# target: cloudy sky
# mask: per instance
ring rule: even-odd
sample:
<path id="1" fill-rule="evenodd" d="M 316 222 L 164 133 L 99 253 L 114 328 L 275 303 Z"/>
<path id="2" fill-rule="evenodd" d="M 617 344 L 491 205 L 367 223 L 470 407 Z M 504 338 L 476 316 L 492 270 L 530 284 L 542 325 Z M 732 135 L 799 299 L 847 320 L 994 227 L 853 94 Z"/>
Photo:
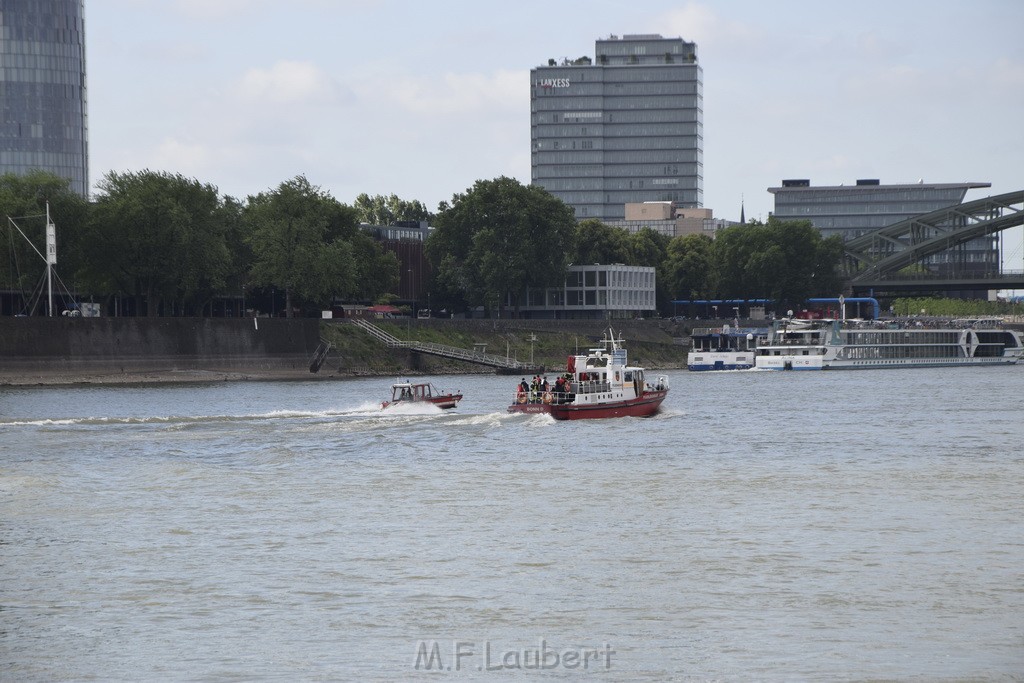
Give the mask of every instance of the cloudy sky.
<path id="1" fill-rule="evenodd" d="M 1024 188 L 1024 40 L 1024 3 L 1017 0 L 863 0 L 857 3 L 810 0 L 721 0 L 717 2 L 588 0 L 494 2 L 472 0 L 86 0 L 86 21 L 91 177 L 94 186 L 106 172 L 148 169 L 178 173 L 217 185 L 223 194 L 244 198 L 300 174 L 347 204 L 362 192 L 420 200 L 430 209 L 477 181 L 505 175 L 530 182 L 529 70 L 553 58 L 593 56 L 595 39 L 613 34 L 654 33 L 696 42 L 704 77 L 704 200 L 717 216 L 737 220 L 742 199 L 748 217 L 766 218 L 774 203 L 766 189 L 786 178 L 810 178 L 814 185 L 850 183 L 861 177 L 889 182 L 991 182 L 991 190 L 972 190 L 968 200 Z"/>

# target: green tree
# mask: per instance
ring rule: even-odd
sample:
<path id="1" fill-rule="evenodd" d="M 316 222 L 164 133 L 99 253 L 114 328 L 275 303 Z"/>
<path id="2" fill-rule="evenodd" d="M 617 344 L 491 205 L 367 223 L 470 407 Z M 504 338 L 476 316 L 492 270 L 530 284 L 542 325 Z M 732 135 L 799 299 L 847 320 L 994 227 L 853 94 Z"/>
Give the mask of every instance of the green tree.
<path id="1" fill-rule="evenodd" d="M 648 227 L 645 227 L 630 235 L 629 245 L 630 257 L 627 263 L 639 266 L 653 266 L 656 271 L 656 306 L 659 311 L 666 312 L 670 310 L 669 290 L 665 265 L 668 257 L 668 246 L 670 238 Z"/>
<path id="2" fill-rule="evenodd" d="M 253 252 L 248 238 L 249 232 L 244 218 L 245 205 L 235 197 L 226 196 L 220 214 L 224 227 L 224 233 L 229 259 L 224 293 L 234 296 L 240 294 L 243 303 L 247 304 L 245 293 L 250 287 L 249 275 L 254 262 Z"/>
<path id="3" fill-rule="evenodd" d="M 575 221 L 572 209 L 538 186 L 525 186 L 511 178 L 501 177 L 496 179 L 478 181 L 466 192 L 454 196 L 451 205 L 442 204 L 442 211 L 436 219 L 437 227 L 426 246 L 428 256 L 435 270 L 438 292 L 446 296 L 459 292 L 468 305 L 484 305 L 490 310 L 503 308 L 507 300 L 512 299 L 518 316 L 521 296 L 528 287 L 543 287 L 563 283 L 569 254 L 573 252 Z"/>
<path id="4" fill-rule="evenodd" d="M 843 240 L 841 236 L 836 235 L 826 238 L 819 238 L 816 247 L 816 254 L 813 262 L 812 283 L 810 287 L 812 297 L 823 297 L 839 293 L 845 284 L 840 268 L 844 254 Z"/>
<path id="5" fill-rule="evenodd" d="M 347 297 L 367 302 L 375 302 L 382 296 L 396 291 L 400 281 L 400 261 L 396 254 L 384 250 L 366 233 L 359 231 L 350 239 L 355 260 L 355 287 L 347 293 Z"/>
<path id="6" fill-rule="evenodd" d="M 100 193 L 92 209 L 86 235 L 80 245 L 85 256 L 80 274 L 96 293 L 125 293 L 135 298 L 137 312 L 145 310 L 148 316 L 158 316 L 164 307 L 184 314 L 189 306 L 199 309 L 215 294 L 223 290 L 231 261 L 226 240 L 227 219 L 216 187 L 177 175 L 146 170 L 141 172 L 107 173 L 98 184 Z"/>
<path id="7" fill-rule="evenodd" d="M 670 238 L 648 227 L 645 227 L 636 232 L 629 235 L 629 257 L 627 262 L 631 265 L 660 267 L 667 256 L 667 250 Z"/>
<path id="8" fill-rule="evenodd" d="M 631 257 L 629 233 L 624 229 L 610 226 L 596 219 L 591 218 L 580 221 L 576 227 L 575 252 L 569 260 L 576 264 L 604 264 L 625 263 L 629 262 Z"/>
<path id="9" fill-rule="evenodd" d="M 665 275 L 671 298 L 692 299 L 709 297 L 715 286 L 713 252 L 714 242 L 710 237 L 700 234 L 692 234 L 673 238 L 668 245 L 668 256 L 665 263 Z"/>
<path id="10" fill-rule="evenodd" d="M 808 221 L 782 221 L 772 218 L 766 224 L 755 221 L 744 225 L 731 227 L 719 232 L 714 243 L 714 259 L 719 278 L 719 293 L 724 296 L 739 298 L 770 298 L 781 304 L 799 304 L 809 297 L 836 294 L 841 282 L 838 272 L 842 251 L 841 241 L 837 238 L 823 239 L 819 231 Z"/>
<path id="11" fill-rule="evenodd" d="M 0 175 L 0 220 L 5 225 L 0 233 L 5 236 L 7 256 L 0 263 L 0 287 L 21 293 L 23 306 L 30 304 L 32 290 L 41 282 L 46 270 L 46 214 L 48 205 L 51 220 L 56 226 L 57 248 L 56 272 L 61 280 L 74 290 L 74 275 L 82 260 L 78 247 L 88 214 L 88 204 L 85 199 L 70 189 L 70 181 L 45 171 L 35 170 L 23 175 L 11 173 Z M 23 307 L 19 312 L 31 312 Z"/>
<path id="12" fill-rule="evenodd" d="M 357 231 L 355 210 L 340 203 L 329 194 L 314 186 L 302 175 L 293 179 L 282 183 L 274 190 L 249 197 L 244 215 L 251 231 L 249 238 L 253 253 L 252 282 L 257 285 L 280 288 L 285 292 L 285 316 L 292 317 L 296 297 L 303 303 L 327 304 L 333 295 L 348 296 L 356 289 L 356 263 L 350 239 Z"/>
<path id="13" fill-rule="evenodd" d="M 405 201 L 393 194 L 387 196 L 379 195 L 371 196 L 364 193 L 358 195 L 354 203 L 354 207 L 357 212 L 359 221 L 373 225 L 386 226 L 394 224 L 398 221 L 430 221 L 433 217 L 423 204 L 417 200 Z"/>

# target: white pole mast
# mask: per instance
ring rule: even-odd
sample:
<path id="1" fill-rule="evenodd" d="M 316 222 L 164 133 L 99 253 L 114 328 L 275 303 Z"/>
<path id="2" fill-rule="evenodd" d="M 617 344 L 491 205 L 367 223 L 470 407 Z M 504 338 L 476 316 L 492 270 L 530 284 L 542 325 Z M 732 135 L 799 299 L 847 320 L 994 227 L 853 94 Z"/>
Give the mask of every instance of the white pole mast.
<path id="1" fill-rule="evenodd" d="M 46 256 L 47 272 L 48 304 L 48 316 L 53 317 L 52 269 L 56 262 L 56 244 L 55 227 L 50 218 L 49 204 L 47 200 L 46 205 L 46 246 L 47 252 Z"/>

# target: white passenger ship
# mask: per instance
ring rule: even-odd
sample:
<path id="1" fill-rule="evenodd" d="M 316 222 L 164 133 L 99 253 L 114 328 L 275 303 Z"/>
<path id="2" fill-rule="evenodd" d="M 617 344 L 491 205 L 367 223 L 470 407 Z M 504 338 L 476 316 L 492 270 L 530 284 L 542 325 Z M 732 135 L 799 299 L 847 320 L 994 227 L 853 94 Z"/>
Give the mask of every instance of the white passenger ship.
<path id="1" fill-rule="evenodd" d="M 756 349 L 759 343 L 763 343 L 769 331 L 763 328 L 741 328 L 725 325 L 720 328 L 695 328 L 691 334 L 691 349 L 687 356 L 687 366 L 690 371 L 739 370 L 754 368 Z"/>
<path id="2" fill-rule="evenodd" d="M 755 367 L 759 369 L 790 370 L 853 369 L 1016 364 L 1024 353 L 1024 338 L 1020 332 L 1002 327 L 1000 319 L 966 319 L 952 320 L 916 319 L 867 321 L 827 319 L 809 320 L 786 318 L 775 322 L 766 340 L 758 346 Z"/>

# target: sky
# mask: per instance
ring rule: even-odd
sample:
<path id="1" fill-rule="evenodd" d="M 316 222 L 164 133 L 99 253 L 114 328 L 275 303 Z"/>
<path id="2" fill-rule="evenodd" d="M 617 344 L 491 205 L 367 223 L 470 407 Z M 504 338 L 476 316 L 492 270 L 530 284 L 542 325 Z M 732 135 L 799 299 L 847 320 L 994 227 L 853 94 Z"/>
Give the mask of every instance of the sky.
<path id="1" fill-rule="evenodd" d="M 717 217 L 738 220 L 742 202 L 747 218 L 767 219 L 774 197 L 766 191 L 786 178 L 809 178 L 813 185 L 851 184 L 863 177 L 887 183 L 989 182 L 993 187 L 968 192 L 967 201 L 1024 188 L 1024 3 L 1017 0 L 864 0 L 855 3 L 814 0 L 616 1 L 588 0 L 494 2 L 471 0 L 85 0 L 90 176 L 93 189 L 106 173 L 147 169 L 178 174 L 217 186 L 222 194 L 244 199 L 300 175 L 349 205 L 361 193 L 419 200 L 430 210 L 481 180 L 507 176 L 530 183 L 530 69 L 566 57 L 594 56 L 595 40 L 612 35 L 654 33 L 695 42 L 704 82 L 704 203 Z M 1024 269 L 1019 227 L 1004 242 L 1006 266 Z"/>

